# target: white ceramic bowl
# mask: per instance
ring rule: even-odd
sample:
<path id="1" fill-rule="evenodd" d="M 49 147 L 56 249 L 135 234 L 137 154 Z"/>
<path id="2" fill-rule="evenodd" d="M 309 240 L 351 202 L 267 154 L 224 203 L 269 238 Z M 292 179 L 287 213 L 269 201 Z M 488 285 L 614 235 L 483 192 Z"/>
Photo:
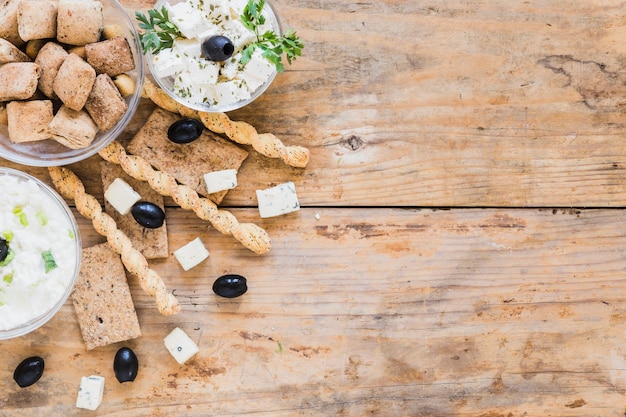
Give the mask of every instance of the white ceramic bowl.
<path id="1" fill-rule="evenodd" d="M 253 92 L 249 98 L 232 103 L 220 104 L 199 103 L 180 96 L 176 91 L 174 87 L 174 76 L 159 77 L 155 75 L 157 72 L 154 67 L 153 56 L 149 51 L 146 55 L 146 61 L 151 77 L 157 84 L 162 89 L 171 97 L 180 103 L 189 108 L 200 111 L 209 112 L 226 112 L 236 110 L 245 106 L 251 103 L 264 93 L 272 83 L 278 73 L 275 69 L 269 78 L 258 88 Z M 282 32 L 280 21 L 276 12 L 269 0 L 266 0 L 264 10 L 266 17 L 266 22 L 270 24 L 276 34 L 280 36 Z M 173 5 L 183 2 L 188 0 L 158 0 L 152 8 L 159 10 L 167 3 Z M 210 3 L 211 0 L 205 0 L 205 3 Z"/>
<path id="2" fill-rule="evenodd" d="M 136 29 L 133 21 L 123 6 L 116 0 L 99 0 L 103 6 L 104 24 L 117 24 L 122 28 L 133 53 L 135 64 L 135 69 L 128 73 L 135 83 L 135 90 L 133 94 L 125 98 L 128 105 L 128 109 L 123 117 L 118 121 L 114 127 L 103 133 L 99 132 L 92 143 L 88 147 L 81 149 L 71 149 L 62 145 L 51 139 L 42 141 L 19 143 L 14 143 L 9 140 L 7 126 L 0 124 L 0 157 L 25 165 L 34 166 L 60 166 L 80 161 L 97 153 L 120 135 L 124 130 L 132 118 L 138 106 L 141 96 L 141 90 L 145 73 L 143 57 Z"/>
<path id="3" fill-rule="evenodd" d="M 31 257 L 18 260 L 19 254 L 7 265 L 0 269 L 0 305 L 0 318 L 4 321 L 0 325 L 0 340 L 15 338 L 31 332 L 46 324 L 60 309 L 68 298 L 79 275 L 82 246 L 77 222 L 72 212 L 63 199 L 50 187 L 36 178 L 15 169 L 0 167 L 0 183 L 6 184 L 15 182 L 21 188 L 13 194 L 5 189 L 3 197 L 9 206 L 14 203 L 8 199 L 14 200 L 24 208 L 24 212 L 36 208 L 28 203 L 36 199 L 36 207 L 45 206 L 46 214 L 46 226 L 36 230 L 47 230 L 57 243 L 64 242 L 64 248 L 51 248 L 53 254 L 70 256 L 63 256 L 65 264 L 58 267 L 55 275 L 42 275 L 36 285 L 21 285 L 25 282 L 20 280 L 19 270 L 23 259 L 31 259 L 33 263 L 41 260 Z M 12 228 L 13 237 L 9 244 L 9 248 L 14 245 L 16 252 L 23 248 L 20 244 L 26 242 L 28 237 L 25 231 L 29 227 L 40 227 L 31 224 L 42 220 L 36 216 L 28 216 L 28 226 Z M 5 234 L 8 221 L 0 219 L 0 233 Z M 4 277 L 13 273 L 10 284 L 6 282 Z M 29 262 L 29 277 L 38 275 L 30 270 Z M 7 289 L 11 285 L 16 285 L 15 289 Z M 55 259 L 60 266 L 62 259 Z M 50 289 L 47 285 L 54 285 L 54 289 Z M 44 236 L 42 231 L 37 236 Z M 10 299 L 3 299 L 11 294 Z M 71 255 L 75 261 L 72 265 Z M 60 222 L 55 222 L 56 217 Z"/>

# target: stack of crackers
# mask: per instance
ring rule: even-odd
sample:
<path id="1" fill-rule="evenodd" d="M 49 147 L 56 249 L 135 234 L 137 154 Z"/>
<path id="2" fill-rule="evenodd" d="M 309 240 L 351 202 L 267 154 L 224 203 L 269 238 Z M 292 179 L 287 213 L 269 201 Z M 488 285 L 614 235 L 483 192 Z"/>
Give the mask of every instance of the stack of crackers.
<path id="1" fill-rule="evenodd" d="M 138 318 L 129 288 L 124 267 L 119 255 L 112 250 L 107 242 L 83 249 L 81 272 L 72 296 L 81 331 L 87 350 L 139 337 L 141 333 Z M 177 144 L 170 141 L 167 136 L 168 127 L 183 117 L 157 107 L 151 114 L 144 125 L 130 142 L 128 150 L 134 154 L 143 157 L 154 167 L 171 175 L 180 183 L 190 186 L 200 194 L 219 204 L 228 192 L 224 191 L 211 194 L 207 192 L 203 177 L 205 173 L 229 169 L 238 170 L 248 155 L 247 151 L 205 129 L 197 140 L 188 144 Z M 134 248 L 140 251 L 147 260 L 170 257 L 167 235 L 167 224 L 155 229 L 148 229 L 138 224 L 130 214 L 122 215 L 105 198 L 105 211 L 115 220 L 117 227 L 129 237 Z M 146 201 L 152 202 L 165 210 L 163 197 L 151 188 L 148 183 L 134 179 L 125 173 L 119 165 L 104 161 L 101 164 L 101 177 L 104 191 L 117 178 L 123 179 Z"/>

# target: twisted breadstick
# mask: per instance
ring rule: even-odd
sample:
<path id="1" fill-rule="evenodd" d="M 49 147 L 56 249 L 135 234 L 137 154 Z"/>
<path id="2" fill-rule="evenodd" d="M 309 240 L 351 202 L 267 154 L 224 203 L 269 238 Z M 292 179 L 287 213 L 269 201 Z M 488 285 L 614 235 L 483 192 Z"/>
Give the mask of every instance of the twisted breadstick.
<path id="1" fill-rule="evenodd" d="M 100 234 L 107 237 L 108 242 L 114 251 L 121 255 L 121 260 L 130 273 L 137 275 L 140 286 L 148 294 L 155 297 L 158 310 L 162 314 L 167 316 L 180 312 L 180 306 L 176 298 L 168 291 L 160 276 L 150 268 L 144 256 L 132 246 L 130 239 L 121 231 L 117 227 L 116 223 L 109 215 L 102 211 L 102 207 L 95 197 L 86 193 L 83 184 L 75 174 L 67 168 L 55 167 L 49 167 L 48 171 L 55 187 L 65 198 L 74 200 L 78 211 L 85 217 L 91 220 L 96 231 Z"/>
<path id="2" fill-rule="evenodd" d="M 247 248 L 258 254 L 267 253 L 271 247 L 270 238 L 264 230 L 254 224 L 246 223 L 239 223 L 231 213 L 217 208 L 216 204 L 210 200 L 199 196 L 195 190 L 188 186 L 177 183 L 174 177 L 167 173 L 156 170 L 142 157 L 127 154 L 123 146 L 114 140 L 113 142 L 99 152 L 100 156 L 107 161 L 120 165 L 127 174 L 136 179 L 147 182 L 155 191 L 164 196 L 170 196 L 183 209 L 192 210 L 201 219 L 210 221 L 217 230 L 224 234 L 230 234 Z"/>
<path id="3" fill-rule="evenodd" d="M 224 113 L 212 113 L 193 110 L 175 101 L 156 85 L 146 78 L 143 85 L 142 96 L 151 100 L 158 106 L 168 111 L 199 120 L 210 130 L 217 133 L 223 133 L 234 142 L 245 145 L 251 145 L 257 151 L 263 155 L 272 158 L 280 158 L 287 164 L 294 167 L 303 168 L 309 163 L 309 149 L 299 146 L 286 146 L 275 136 L 269 133 L 259 134 L 254 127 L 243 121 L 233 121 Z"/>

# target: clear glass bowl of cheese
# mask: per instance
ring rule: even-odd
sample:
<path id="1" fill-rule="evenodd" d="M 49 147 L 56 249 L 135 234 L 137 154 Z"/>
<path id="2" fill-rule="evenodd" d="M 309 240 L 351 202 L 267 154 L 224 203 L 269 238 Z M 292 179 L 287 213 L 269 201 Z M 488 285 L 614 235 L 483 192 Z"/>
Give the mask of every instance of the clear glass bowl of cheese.
<path id="1" fill-rule="evenodd" d="M 77 222 L 72 212 L 63 199 L 50 187 L 35 177 L 14 169 L 0 167 L 0 181 L 3 185 L 3 197 L 0 201 L 0 340 L 14 338 L 32 332 L 45 324 L 59 311 L 70 295 L 79 275 L 82 246 Z"/>
<path id="2" fill-rule="evenodd" d="M 251 103 L 265 92 L 277 75 L 276 66 L 262 56 L 258 48 L 252 55 L 251 60 L 244 65 L 240 61 L 244 47 L 255 41 L 256 35 L 242 23 L 241 17 L 247 0 L 158 0 L 153 8 L 159 12 L 164 6 L 168 12 L 169 19 L 176 25 L 183 36 L 175 40 L 172 47 L 163 49 L 155 54 L 147 51 L 146 60 L 150 74 L 160 88 L 176 101 L 191 109 L 207 112 L 225 112 L 238 109 Z M 203 54 L 202 43 L 214 36 L 223 36 L 230 41 L 230 57 L 224 60 L 210 60 Z M 262 12 L 266 22 L 258 28 L 258 33 L 264 33 L 267 29 L 280 36 L 282 32 L 279 18 L 270 2 L 266 0 Z"/>
<path id="3" fill-rule="evenodd" d="M 91 135 L 95 129 L 95 135 L 90 142 L 73 147 L 53 139 L 25 140 L 26 135 L 18 128 L 14 138 L 10 137 L 10 128 L 6 122 L 0 124 L 0 157 L 28 166 L 59 166 L 78 162 L 94 155 L 120 135 L 131 121 L 140 102 L 145 70 L 144 59 L 134 21 L 124 7 L 116 0 L 86 0 L 82 2 L 71 2 L 89 17 L 87 23 L 100 29 L 99 38 L 87 40 L 89 44 L 106 40 L 105 28 L 114 26 L 122 31 L 114 35 L 125 37 L 132 54 L 133 69 L 123 72 L 126 77 L 126 90 L 122 97 L 127 106 L 122 115 L 117 117 L 114 125 L 104 128 L 94 123 L 84 122 L 85 129 L 73 130 L 68 125 L 67 129 L 73 132 L 89 131 Z M 32 98 L 17 101 L 52 101 L 52 111 L 57 115 L 60 102 L 58 98 L 42 93 L 41 76 L 39 86 Z M 47 116 L 44 111 L 43 117 L 35 116 L 36 112 L 26 108 L 14 117 L 17 124 L 34 124 L 36 120 L 44 120 Z M 72 44 L 65 44 L 63 39 L 45 39 L 61 45 L 67 53 L 76 52 L 84 61 L 88 61 L 82 51 L 79 39 Z M 75 13 L 75 20 L 68 20 L 69 34 L 84 31 L 80 26 L 80 14 Z M 95 3 L 101 10 L 101 15 L 92 18 L 93 10 L 88 7 Z M 58 55 L 58 51 L 53 52 L 48 48 L 49 62 L 54 62 Z M 34 63 L 40 62 L 42 54 L 34 57 Z M 106 103 L 99 108 L 114 108 Z M 110 76 L 115 82 L 119 76 Z M 27 50 L 22 44 L 19 49 Z M 100 75 L 99 68 L 95 72 Z M 12 118 L 8 117 L 9 124 Z M 2 104 L 8 105 L 8 101 Z M 85 120 L 81 117 L 81 122 Z"/>

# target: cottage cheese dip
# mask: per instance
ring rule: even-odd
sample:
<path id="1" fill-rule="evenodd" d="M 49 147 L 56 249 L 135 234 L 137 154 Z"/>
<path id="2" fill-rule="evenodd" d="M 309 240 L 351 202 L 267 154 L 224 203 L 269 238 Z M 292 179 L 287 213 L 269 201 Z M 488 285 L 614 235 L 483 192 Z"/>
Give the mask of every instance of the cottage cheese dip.
<path id="1" fill-rule="evenodd" d="M 73 286 L 79 266 L 80 242 L 77 230 L 70 213 L 62 201 L 51 189 L 32 177 L 13 170 L 0 168 L 0 183 L 2 187 L 2 196 L 0 205 L 0 333 L 23 327 L 27 328 L 23 333 L 32 330 L 42 324 L 54 314 L 66 300 Z"/>

